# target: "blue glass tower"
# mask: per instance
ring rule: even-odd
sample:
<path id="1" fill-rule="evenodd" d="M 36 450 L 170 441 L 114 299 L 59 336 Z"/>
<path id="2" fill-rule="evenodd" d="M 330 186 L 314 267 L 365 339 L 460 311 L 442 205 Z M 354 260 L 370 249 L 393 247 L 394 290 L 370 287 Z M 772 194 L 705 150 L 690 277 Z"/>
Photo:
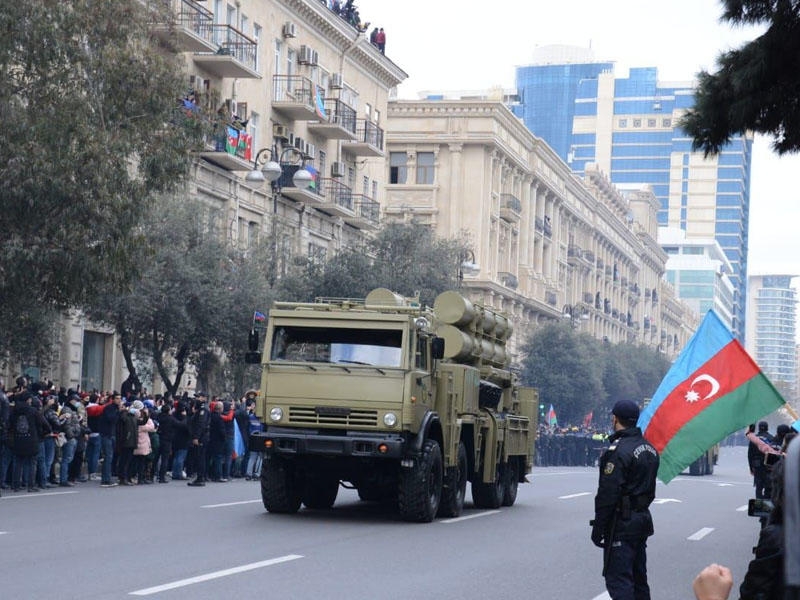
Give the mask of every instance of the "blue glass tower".
<path id="1" fill-rule="evenodd" d="M 566 110 L 549 90 L 555 85 L 549 81 L 557 71 L 557 65 L 547 65 L 547 70 L 529 71 L 526 80 L 519 74 L 524 70 L 543 67 L 519 67 L 517 77 L 518 85 L 529 84 L 518 91 L 522 104 L 514 110 L 535 134 L 545 139 L 577 173 L 583 175 L 587 163 L 594 163 L 616 184 L 649 184 L 660 204 L 659 226 L 683 228 L 688 237 L 713 237 L 718 241 L 733 268 L 734 302 L 732 324 L 734 334 L 743 341 L 745 330 L 750 171 L 752 152 L 752 137 L 738 136 L 717 156 L 706 159 L 691 150 L 691 140 L 677 125 L 679 118 L 694 102 L 692 83 L 677 84 L 659 83 L 656 68 L 631 68 L 628 78 L 614 78 L 613 72 L 605 68 L 579 79 L 563 74 L 563 87 L 574 86 L 570 142 L 565 144 L 561 133 Z M 527 120 L 528 104 L 535 107 L 536 119 Z M 549 115 L 545 114 L 547 104 L 553 102 Z M 576 65 L 560 65 L 562 70 Z"/>

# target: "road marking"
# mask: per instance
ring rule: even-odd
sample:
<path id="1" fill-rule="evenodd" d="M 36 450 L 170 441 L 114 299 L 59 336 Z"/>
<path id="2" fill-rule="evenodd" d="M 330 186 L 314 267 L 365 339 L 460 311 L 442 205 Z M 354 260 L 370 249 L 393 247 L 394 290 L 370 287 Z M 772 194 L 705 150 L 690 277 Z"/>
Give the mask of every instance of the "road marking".
<path id="1" fill-rule="evenodd" d="M 9 533 L 5 531 L 0 531 L 0 535 L 5 535 Z"/>
<path id="2" fill-rule="evenodd" d="M 569 499 L 584 496 L 590 495 L 593 493 L 589 492 L 580 492 L 582 493 L 577 493 L 558 497 L 558 499 Z"/>
<path id="3" fill-rule="evenodd" d="M 77 494 L 77 491 L 64 491 L 62 492 L 56 492 L 34 493 L 20 493 L 20 495 L 3 495 L 0 500 L 7 500 L 27 498 L 32 498 L 50 496 L 64 495 L 73 494 Z"/>
<path id="4" fill-rule="evenodd" d="M 604 592 L 604 593 L 597 596 L 592 599 L 593 600 L 611 600 L 611 598 L 608 592 Z"/>
<path id="5" fill-rule="evenodd" d="M 748 505 L 742 505 L 736 509 L 736 511 L 741 512 L 747 511 L 748 509 Z"/>
<path id="6" fill-rule="evenodd" d="M 475 518 L 493 515 L 502 512 L 499 510 L 490 510 L 477 513 L 459 517 L 447 519 L 443 519 L 438 522 L 445 523 L 451 523 L 458 522 Z"/>
<path id="7" fill-rule="evenodd" d="M 668 498 L 660 498 L 653 500 L 652 504 L 664 504 L 672 502 L 678 503 L 682 503 L 682 501 L 678 499 Z"/>
<path id="8" fill-rule="evenodd" d="M 169 590 L 236 574 L 278 564 L 302 558 L 304 556 L 291 554 L 276 558 L 222 570 L 157 586 L 129 592 L 129 595 L 143 596 L 150 595 Z"/>
<path id="9" fill-rule="evenodd" d="M 202 505 L 201 508 L 212 508 L 233 506 L 240 505 L 256 503 L 262 502 L 262 500 L 252 500 L 248 501 L 244 501 L 225 503 L 206 505 Z"/>
<path id="10" fill-rule="evenodd" d="M 698 541 L 702 539 L 709 534 L 714 531 L 714 528 L 705 527 L 696 532 L 686 539 L 693 541 Z"/>
<path id="11" fill-rule="evenodd" d="M 733 487 L 733 484 L 729 483 L 717 483 L 718 487 Z"/>

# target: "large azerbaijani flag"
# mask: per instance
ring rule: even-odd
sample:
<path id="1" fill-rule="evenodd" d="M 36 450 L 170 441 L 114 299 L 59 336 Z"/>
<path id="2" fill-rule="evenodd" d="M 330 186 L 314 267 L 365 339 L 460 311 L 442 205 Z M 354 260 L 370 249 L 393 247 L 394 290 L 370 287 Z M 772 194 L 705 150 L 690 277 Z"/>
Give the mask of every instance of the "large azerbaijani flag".
<path id="1" fill-rule="evenodd" d="M 644 436 L 660 453 L 659 479 L 667 483 L 711 447 L 733 432 L 743 428 L 784 405 L 785 401 L 749 355 L 714 312 L 709 310 L 699 327 L 666 375 L 649 403 L 640 416 L 638 424 Z"/>

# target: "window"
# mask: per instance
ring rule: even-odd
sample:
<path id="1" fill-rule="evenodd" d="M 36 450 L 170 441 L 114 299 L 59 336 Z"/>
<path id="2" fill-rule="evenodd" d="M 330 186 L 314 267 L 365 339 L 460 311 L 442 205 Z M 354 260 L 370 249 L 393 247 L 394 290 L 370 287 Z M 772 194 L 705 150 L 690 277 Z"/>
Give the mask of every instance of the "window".
<path id="1" fill-rule="evenodd" d="M 259 148 L 258 137 L 257 139 L 258 132 L 260 128 L 260 119 L 259 114 L 255 112 L 251 112 L 248 122 L 247 129 L 248 132 L 251 136 L 251 147 L 255 149 L 255 148 Z"/>
<path id="2" fill-rule="evenodd" d="M 262 32 L 262 28 L 260 25 L 253 23 L 253 37 L 256 42 L 255 63 L 255 67 L 258 72 L 260 67 L 259 58 L 259 53 L 260 39 Z"/>
<path id="3" fill-rule="evenodd" d="M 416 178 L 416 183 L 421 184 L 432 185 L 434 182 L 434 152 L 419 152 L 417 155 Z"/>
<path id="4" fill-rule="evenodd" d="M 389 184 L 405 184 L 407 179 L 407 163 L 408 157 L 405 152 L 390 152 L 390 169 Z"/>
<path id="5" fill-rule="evenodd" d="M 380 124 L 380 120 L 381 114 L 379 110 L 375 109 L 373 112 L 374 118 L 373 122 L 378 125 Z"/>
<path id="6" fill-rule="evenodd" d="M 290 76 L 294 74 L 295 70 L 295 59 L 296 53 L 293 49 L 289 48 L 287 54 L 287 67 L 286 74 Z"/>
<path id="7" fill-rule="evenodd" d="M 248 224 L 248 232 L 247 247 L 251 247 L 257 243 L 259 235 L 260 229 L 259 223 L 251 220 Z"/>
<path id="8" fill-rule="evenodd" d="M 278 75 L 281 71 L 282 42 L 279 40 L 275 40 L 274 53 L 274 73 Z"/>
<path id="9" fill-rule="evenodd" d="M 308 258 L 311 263 L 318 264 L 322 264 L 326 261 L 327 250 L 324 246 L 310 242 L 308 245 Z"/>
<path id="10" fill-rule="evenodd" d="M 321 178 L 322 177 L 327 177 L 330 175 L 326 172 L 327 166 L 327 157 L 325 151 L 320 150 L 318 153 L 318 165 Z"/>
<path id="11" fill-rule="evenodd" d="M 364 196 L 368 196 L 369 192 L 369 177 L 365 176 L 363 176 L 362 185 L 363 185 L 362 189 L 362 193 Z"/>
<path id="12" fill-rule="evenodd" d="M 371 121 L 372 113 L 372 108 L 371 104 L 367 103 L 365 103 L 365 117 L 367 121 Z"/>
<path id="13" fill-rule="evenodd" d="M 348 176 L 347 183 L 348 187 L 352 190 L 355 186 L 355 168 L 351 166 L 348 166 Z"/>
<path id="14" fill-rule="evenodd" d="M 371 197 L 373 200 L 377 200 L 378 192 L 378 185 L 377 181 L 373 180 L 372 183 L 372 193 Z"/>

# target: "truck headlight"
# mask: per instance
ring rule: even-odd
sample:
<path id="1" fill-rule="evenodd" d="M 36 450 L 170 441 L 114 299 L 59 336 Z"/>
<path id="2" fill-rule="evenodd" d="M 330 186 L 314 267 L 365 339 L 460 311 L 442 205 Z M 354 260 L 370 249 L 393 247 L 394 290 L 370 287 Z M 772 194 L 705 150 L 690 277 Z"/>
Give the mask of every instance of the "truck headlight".
<path id="1" fill-rule="evenodd" d="M 274 422 L 278 422 L 282 420 L 283 416 L 283 412 L 282 408 L 278 407 L 274 407 L 270 409 L 269 417 L 270 415 L 270 420 Z"/>
<path id="2" fill-rule="evenodd" d="M 384 413 L 383 420 L 384 424 L 388 427 L 394 427 L 397 423 L 397 418 L 395 414 L 391 412 Z"/>

